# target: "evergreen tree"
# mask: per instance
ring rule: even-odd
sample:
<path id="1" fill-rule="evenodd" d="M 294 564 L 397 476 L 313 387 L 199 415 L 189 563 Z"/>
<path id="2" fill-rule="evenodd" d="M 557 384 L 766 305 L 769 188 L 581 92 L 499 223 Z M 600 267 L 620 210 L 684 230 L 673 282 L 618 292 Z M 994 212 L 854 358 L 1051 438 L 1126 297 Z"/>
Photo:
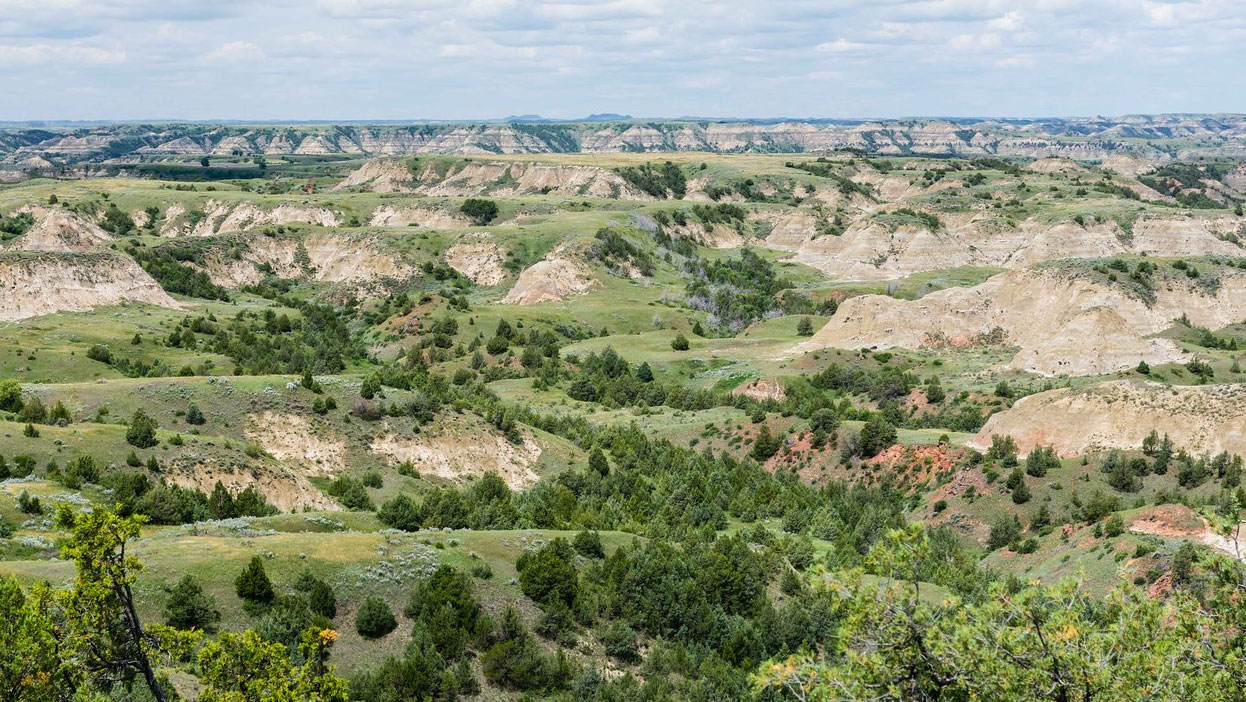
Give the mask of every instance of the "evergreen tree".
<path id="1" fill-rule="evenodd" d="M 138 448 L 150 448 L 158 444 L 155 434 L 157 423 L 140 408 L 135 411 L 127 429 L 126 440 L 129 444 Z"/>
<path id="2" fill-rule="evenodd" d="M 393 613 L 388 604 L 383 600 L 374 596 L 368 596 L 360 607 L 356 614 L 356 631 L 365 638 L 372 639 L 382 638 L 392 632 L 396 627 L 397 623 Z"/>
<path id="3" fill-rule="evenodd" d="M 259 556 L 253 556 L 247 567 L 238 576 L 235 581 L 235 589 L 238 597 L 245 601 L 260 604 L 268 604 L 272 602 L 275 596 L 273 586 L 266 573 L 262 561 Z"/>
<path id="4" fill-rule="evenodd" d="M 200 408 L 196 404 L 191 403 L 186 410 L 185 419 L 188 424 L 196 426 L 203 425 L 206 420 Z"/>
<path id="5" fill-rule="evenodd" d="M 603 477 L 609 475 L 609 465 L 606 456 L 599 446 L 594 446 L 589 456 L 589 467 Z"/>
<path id="6" fill-rule="evenodd" d="M 180 630 L 198 629 L 213 633 L 221 614 L 216 609 L 215 600 L 205 592 L 197 579 L 192 575 L 186 573 L 173 589 L 166 603 L 164 611 L 167 624 Z"/>

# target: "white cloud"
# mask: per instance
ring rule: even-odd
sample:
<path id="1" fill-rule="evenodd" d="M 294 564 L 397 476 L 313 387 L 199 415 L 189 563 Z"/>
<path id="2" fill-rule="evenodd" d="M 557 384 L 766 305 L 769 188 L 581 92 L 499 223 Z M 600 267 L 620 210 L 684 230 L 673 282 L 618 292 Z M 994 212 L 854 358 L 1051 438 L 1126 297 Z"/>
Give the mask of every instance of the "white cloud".
<path id="1" fill-rule="evenodd" d="M 0 45 L 0 65 L 19 65 L 68 64 L 81 63 L 91 65 L 107 65 L 123 63 L 126 59 L 126 53 L 118 49 L 108 49 L 91 46 L 74 45 L 64 46 L 49 44 L 36 44 L 32 45 Z"/>
<path id="2" fill-rule="evenodd" d="M 135 112 L 165 105 L 179 117 L 486 117 L 533 111 L 559 117 L 611 111 L 650 116 L 677 114 L 743 115 L 792 114 L 837 116 L 848 108 L 856 115 L 1082 113 L 1239 107 L 1228 89 L 1246 68 L 1246 19 L 1239 0 L 723 0 L 713 3 L 658 0 L 213 0 L 0 0 L 0 64 L 21 69 L 0 72 L 0 95 L 55 80 L 61 91 L 26 90 L 13 106 L 0 104 L 0 120 L 12 109 L 35 110 L 41 118 L 92 112 L 92 117 L 153 117 Z M 802 86 L 811 81 L 852 87 L 850 101 Z M 358 113 L 324 115 L 325 105 L 341 106 Z M 422 85 L 420 91 L 394 90 L 395 81 Z M 1181 104 L 1157 104 L 1171 94 L 1189 98 Z M 78 100 L 76 91 L 96 91 L 90 100 Z"/>
<path id="3" fill-rule="evenodd" d="M 203 55 L 203 60 L 209 62 L 221 62 L 232 63 L 264 60 L 267 56 L 258 45 L 247 41 L 234 41 L 222 44 L 215 49 Z"/>

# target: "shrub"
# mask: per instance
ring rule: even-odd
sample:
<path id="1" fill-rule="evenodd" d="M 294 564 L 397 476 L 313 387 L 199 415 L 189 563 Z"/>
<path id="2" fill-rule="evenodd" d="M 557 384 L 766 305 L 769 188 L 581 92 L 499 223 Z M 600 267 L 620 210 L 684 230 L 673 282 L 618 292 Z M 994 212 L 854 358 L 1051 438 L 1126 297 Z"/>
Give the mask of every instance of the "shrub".
<path id="1" fill-rule="evenodd" d="M 574 548 L 579 554 L 588 558 L 604 558 L 604 549 L 602 541 L 599 534 L 593 531 L 580 531 L 574 538 L 572 544 Z"/>
<path id="2" fill-rule="evenodd" d="M 203 414 L 196 404 L 192 403 L 188 407 L 185 416 L 186 422 L 189 424 L 199 426 L 204 424 L 206 420 Z"/>
<path id="3" fill-rule="evenodd" d="M 690 348 L 689 341 L 682 333 L 678 333 L 672 340 L 671 345 L 672 349 L 678 351 L 685 351 Z"/>
<path id="4" fill-rule="evenodd" d="M 1004 515 L 991 526 L 988 538 L 988 549 L 994 551 L 1012 543 L 1018 539 L 1022 530 L 1022 526 L 1018 517 L 1014 515 Z"/>
<path id="5" fill-rule="evenodd" d="M 384 637 L 393 631 L 398 626 L 393 613 L 386 601 L 374 596 L 370 596 L 363 603 L 356 614 L 355 624 L 357 632 L 366 639 L 376 639 Z"/>
<path id="6" fill-rule="evenodd" d="M 863 458 L 872 458 L 880 452 L 895 443 L 897 435 L 895 427 L 890 424 L 882 414 L 875 414 L 867 420 L 859 435 L 857 446 L 858 454 Z"/>
<path id="7" fill-rule="evenodd" d="M 629 664 L 637 663 L 640 658 L 637 646 L 637 639 L 635 631 L 627 624 L 623 622 L 615 621 L 600 635 L 606 654 L 621 662 Z"/>
<path id="8" fill-rule="evenodd" d="M 378 519 L 384 524 L 389 527 L 406 531 L 417 531 L 422 527 L 423 515 L 418 505 L 403 492 L 383 504 L 378 512 Z"/>
<path id="9" fill-rule="evenodd" d="M 1025 464 L 1025 472 L 1029 475 L 1035 477 L 1044 477 L 1049 470 L 1059 468 L 1060 462 L 1052 446 L 1035 446 L 1028 455 Z"/>
<path id="10" fill-rule="evenodd" d="M 275 595 L 272 584 L 265 571 L 262 561 L 259 556 L 253 556 L 247 567 L 239 574 L 235 581 L 235 589 L 238 597 L 247 602 L 263 604 L 271 603 Z"/>
<path id="11" fill-rule="evenodd" d="M 486 225 L 495 219 L 498 216 L 499 210 L 497 203 L 491 200 L 475 198 L 468 198 L 462 204 L 460 208 L 461 212 L 471 218 L 479 225 Z"/>
<path id="12" fill-rule="evenodd" d="M 155 434 L 157 424 L 155 420 L 148 416 L 140 407 L 133 415 L 126 433 L 126 440 L 129 444 L 138 448 L 150 448 L 158 444 Z"/>
<path id="13" fill-rule="evenodd" d="M 179 629 L 199 629 L 211 633 L 220 619 L 220 615 L 213 597 L 205 592 L 197 579 L 193 575 L 187 574 L 173 588 L 164 610 L 166 622 L 169 626 Z"/>

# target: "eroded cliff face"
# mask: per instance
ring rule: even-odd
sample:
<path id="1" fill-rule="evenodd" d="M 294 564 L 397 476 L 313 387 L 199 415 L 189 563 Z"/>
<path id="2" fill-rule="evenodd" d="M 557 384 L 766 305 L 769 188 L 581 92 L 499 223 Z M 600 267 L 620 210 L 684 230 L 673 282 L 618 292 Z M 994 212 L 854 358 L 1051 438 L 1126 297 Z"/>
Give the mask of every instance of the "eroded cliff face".
<path id="1" fill-rule="evenodd" d="M 410 173 L 405 162 L 391 159 L 372 160 L 348 175 L 334 190 L 356 188 L 385 193 L 401 193 L 449 197 L 541 195 L 552 195 L 644 200 L 654 199 L 629 184 L 615 172 L 600 167 L 495 161 L 471 161 L 457 164 L 444 174 L 431 165 L 424 168 L 417 176 Z"/>
<path id="2" fill-rule="evenodd" d="M 988 212 L 939 215 L 944 226 L 937 231 L 907 225 L 891 229 L 866 215 L 851 221 L 841 235 L 818 235 L 818 221 L 811 212 L 799 211 L 759 215 L 773 227 L 764 245 L 793 253 L 792 259 L 844 280 L 892 280 L 922 272 L 968 266 L 1023 269 L 1044 261 L 1072 258 L 1095 258 L 1129 254 L 1169 257 L 1209 255 L 1242 256 L 1246 250 L 1232 240 L 1243 227 L 1240 218 L 1228 216 L 1211 217 L 1178 215 L 1140 218 L 1128 233 L 1113 221 L 1083 226 L 1072 222 L 1024 220 L 1012 228 Z"/>
<path id="3" fill-rule="evenodd" d="M 1190 360 L 1172 340 L 1145 338 L 1169 327 L 1184 314 L 1195 325 L 1217 329 L 1246 318 L 1246 275 L 1226 274 L 1213 292 L 1191 283 L 1172 281 L 1156 288 L 1154 300 L 1144 300 L 1120 286 L 1107 285 L 1063 270 L 1027 270 L 1002 273 L 975 287 L 945 289 L 911 302 L 874 294 L 846 299 L 831 320 L 808 340 L 790 349 L 793 355 L 823 348 L 918 348 L 989 343 L 1021 347 L 1008 366 L 1045 375 L 1095 375 L 1133 367 L 1143 360 L 1152 364 Z"/>
<path id="4" fill-rule="evenodd" d="M 161 236 L 208 236 L 248 231 L 267 226 L 298 224 L 308 224 L 330 227 L 340 226 L 342 222 L 338 214 L 326 207 L 321 206 L 284 203 L 270 209 L 248 202 L 228 202 L 209 200 L 199 214 L 195 216 L 183 205 L 177 204 L 171 205 L 164 214 L 164 222 L 161 228 Z"/>
<path id="5" fill-rule="evenodd" d="M 366 287 L 388 280 L 402 281 L 419 274 L 415 268 L 376 247 L 375 243 L 367 238 L 327 232 L 317 232 L 302 238 L 287 238 L 256 236 L 246 239 L 240 250 L 211 251 L 205 256 L 203 268 L 217 285 L 233 288 L 256 284 L 264 277 L 266 268 L 280 278 L 345 284 L 349 286 Z"/>
<path id="6" fill-rule="evenodd" d="M 549 301 L 558 301 L 589 292 L 597 283 L 590 268 L 586 264 L 564 252 L 556 250 L 540 261 L 527 268 L 520 273 L 516 282 L 501 302 L 505 304 L 532 304 Z"/>
<path id="7" fill-rule="evenodd" d="M 30 228 L 26 233 L 10 242 L 5 248 L 12 251 L 83 252 L 113 241 L 113 237 L 93 222 L 63 208 L 31 205 L 21 208 L 17 212 L 30 214 L 34 220 Z"/>
<path id="8" fill-rule="evenodd" d="M 234 155 L 330 155 L 395 156 L 421 154 L 462 154 L 469 155 L 639 151 L 804 152 L 853 148 L 880 155 L 1021 156 L 1037 158 L 1056 157 L 1109 162 L 1122 172 L 1137 172 L 1172 159 L 1168 150 L 1148 143 L 1185 139 L 1186 152 L 1233 156 L 1246 154 L 1246 116 L 1157 115 L 1142 117 L 959 123 L 926 119 L 841 123 L 808 122 L 748 123 L 664 121 L 642 123 L 464 124 L 298 126 L 253 127 L 201 125 L 115 125 L 73 130 L 13 130 L 0 136 L 0 161 L 6 164 L 41 163 L 44 168 L 86 162 L 118 162 L 138 157 Z"/>
<path id="9" fill-rule="evenodd" d="M 1246 453 L 1246 386 L 1238 384 L 1171 387 L 1157 383 L 1124 380 L 1098 384 L 1082 390 L 1064 388 L 1028 396 L 1017 401 L 1010 409 L 993 415 L 969 444 L 980 449 L 990 447 L 992 434 L 1013 436 L 1023 456 L 1037 445 L 1052 445 L 1063 458 L 1101 449 L 1138 449 L 1149 433 L 1168 434 L 1175 446 L 1193 453 Z"/>
<path id="10" fill-rule="evenodd" d="M 132 259 L 116 253 L 88 253 L 43 252 L 39 253 L 0 253 L 0 321 L 15 321 L 65 311 L 84 311 L 98 307 L 129 302 L 138 302 L 178 309 L 183 307 L 174 300 Z"/>

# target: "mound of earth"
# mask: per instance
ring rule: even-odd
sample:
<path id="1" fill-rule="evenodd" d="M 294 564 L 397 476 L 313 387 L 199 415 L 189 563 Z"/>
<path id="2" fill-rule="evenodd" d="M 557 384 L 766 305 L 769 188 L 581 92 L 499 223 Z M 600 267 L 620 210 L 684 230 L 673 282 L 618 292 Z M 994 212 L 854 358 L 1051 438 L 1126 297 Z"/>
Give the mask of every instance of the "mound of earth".
<path id="1" fill-rule="evenodd" d="M 579 261 L 561 256 L 555 252 L 545 259 L 527 268 L 521 272 L 516 282 L 502 301 L 505 304 L 534 304 L 539 302 L 564 300 L 570 297 L 587 293 L 595 284 L 591 269 L 585 264 Z"/>
<path id="2" fill-rule="evenodd" d="M 1170 216 L 1139 219 L 1130 232 L 1125 232 L 1114 221 L 1083 226 L 1071 221 L 1053 222 L 1028 219 L 1010 227 L 988 212 L 940 214 L 941 228 L 935 232 L 921 226 L 901 225 L 893 229 L 869 215 L 850 221 L 841 235 L 819 234 L 817 219 L 809 212 L 760 216 L 773 227 L 765 246 L 794 254 L 791 259 L 845 280 L 892 280 L 923 272 L 967 266 L 1025 268 L 1042 261 L 1145 253 L 1152 256 L 1242 255 L 1243 249 L 1227 239 L 1242 225 L 1232 217 Z"/>
<path id="3" fill-rule="evenodd" d="M 384 193 L 411 192 L 414 178 L 407 166 L 406 162 L 400 159 L 373 159 L 365 163 L 359 168 L 352 172 L 340 183 L 333 188 L 334 192 L 355 187 L 362 187 L 373 192 Z"/>
<path id="4" fill-rule="evenodd" d="M 34 219 L 32 226 L 24 234 L 13 241 L 6 248 L 13 250 L 69 252 L 78 252 L 87 251 L 112 241 L 113 237 L 97 225 L 63 208 L 58 207 L 48 208 L 37 206 L 22 207 L 18 212 L 31 214 Z"/>
<path id="5" fill-rule="evenodd" d="M 458 212 L 432 207 L 410 206 L 398 208 L 386 205 L 378 208 L 373 212 L 369 222 L 373 226 L 406 226 L 415 225 L 437 229 L 462 229 L 474 226 L 473 220 Z"/>
<path id="6" fill-rule="evenodd" d="M 310 235 L 301 240 L 270 237 L 253 238 L 239 258 L 215 251 L 205 257 L 205 269 L 215 284 L 232 288 L 258 283 L 265 275 L 260 268 L 265 267 L 281 278 L 337 283 L 353 286 L 368 286 L 384 280 L 402 280 L 417 274 L 415 269 L 392 256 L 375 249 L 369 241 L 344 235 L 326 233 Z"/>
<path id="7" fill-rule="evenodd" d="M 534 485 L 540 478 L 533 468 L 543 452 L 540 446 L 530 435 L 524 435 L 522 444 L 513 444 L 498 431 L 478 420 L 460 416 L 449 416 L 439 420 L 416 435 L 402 436 L 391 433 L 378 435 L 371 444 L 371 451 L 387 457 L 393 463 L 410 462 L 422 474 L 454 481 L 464 481 L 492 472 L 496 473 L 515 491 Z"/>
<path id="8" fill-rule="evenodd" d="M 1042 173 L 1082 173 L 1087 172 L 1087 169 L 1074 161 L 1066 158 L 1040 158 L 1026 165 L 1025 169 L 1035 172 Z"/>
<path id="9" fill-rule="evenodd" d="M 504 260 L 502 253 L 497 244 L 486 241 L 476 241 L 474 242 L 460 242 L 450 247 L 444 254 L 445 263 L 478 285 L 492 286 L 503 283 L 508 273 L 503 266 Z"/>
<path id="10" fill-rule="evenodd" d="M 744 237 L 733 227 L 721 224 L 709 225 L 698 222 L 690 222 L 683 225 L 667 225 L 666 232 L 674 238 L 689 238 L 705 246 L 720 249 L 737 248 L 744 245 L 745 241 Z"/>
<path id="11" fill-rule="evenodd" d="M 261 414 L 250 415 L 248 425 L 243 435 L 279 460 L 297 462 L 314 475 L 334 476 L 344 467 L 346 450 L 343 440 L 327 427 L 298 415 L 267 411 Z"/>
<path id="12" fill-rule="evenodd" d="M 183 309 L 137 263 L 128 257 L 110 252 L 96 253 L 45 253 L 34 254 L 0 254 L 0 321 L 10 321 L 67 311 L 84 311 L 98 307 L 128 302 L 137 302 L 177 309 Z"/>
<path id="13" fill-rule="evenodd" d="M 166 476 L 173 484 L 210 494 L 218 481 L 234 495 L 252 486 L 263 494 L 267 502 L 283 512 L 294 512 L 306 510 L 333 511 L 342 509 L 337 502 L 320 492 L 303 474 L 284 466 L 220 465 L 215 463 L 174 461 L 166 470 Z"/>
<path id="14" fill-rule="evenodd" d="M 786 399 L 786 392 L 782 384 L 779 380 L 771 378 L 763 378 L 738 386 L 732 390 L 732 395 L 741 395 L 758 401 L 767 400 L 773 400 L 781 402 Z"/>
<path id="15" fill-rule="evenodd" d="M 271 209 L 264 209 L 254 203 L 246 202 L 233 203 L 209 200 L 201 211 L 194 216 L 182 205 L 172 205 L 166 211 L 161 236 L 208 236 L 247 231 L 266 226 L 296 224 L 312 224 L 327 227 L 340 226 L 341 220 L 337 213 L 323 206 L 319 206 L 285 203 Z"/>
<path id="16" fill-rule="evenodd" d="M 1106 156 L 1101 161 L 1101 167 L 1107 170 L 1113 171 L 1122 175 L 1133 177 L 1139 176 L 1155 170 L 1156 163 L 1132 152 L 1120 152 Z"/>
<path id="17" fill-rule="evenodd" d="M 1002 273 L 973 288 L 950 287 L 911 302 L 880 295 L 867 295 L 845 299 L 833 317 L 812 338 L 792 348 L 790 353 L 800 353 L 828 347 L 851 349 L 866 348 L 965 346 L 988 341 L 1021 347 L 1008 366 L 1047 375 L 1085 375 L 1105 373 L 1132 367 L 1144 360 L 1152 364 L 1189 360 L 1172 340 L 1143 338 L 1166 329 L 1184 314 L 1196 325 L 1216 329 L 1246 318 L 1246 275 L 1225 275 L 1214 294 L 1187 282 L 1174 281 L 1157 287 L 1153 303 L 1131 296 L 1125 289 L 1088 279 L 1073 272 L 1049 269 Z"/>
<path id="18" fill-rule="evenodd" d="M 1015 439 L 1021 454 L 1027 454 L 1035 445 L 1052 445 L 1061 457 L 1070 457 L 1101 449 L 1138 449 L 1147 435 L 1153 431 L 1170 436 L 1176 447 L 1195 453 L 1246 453 L 1246 385 L 1167 386 L 1157 383 L 1119 380 L 1076 390 L 1065 388 L 1040 393 L 1020 399 L 1008 410 L 993 415 L 968 445 L 981 449 L 989 447 L 992 435 L 1008 435 Z"/>

